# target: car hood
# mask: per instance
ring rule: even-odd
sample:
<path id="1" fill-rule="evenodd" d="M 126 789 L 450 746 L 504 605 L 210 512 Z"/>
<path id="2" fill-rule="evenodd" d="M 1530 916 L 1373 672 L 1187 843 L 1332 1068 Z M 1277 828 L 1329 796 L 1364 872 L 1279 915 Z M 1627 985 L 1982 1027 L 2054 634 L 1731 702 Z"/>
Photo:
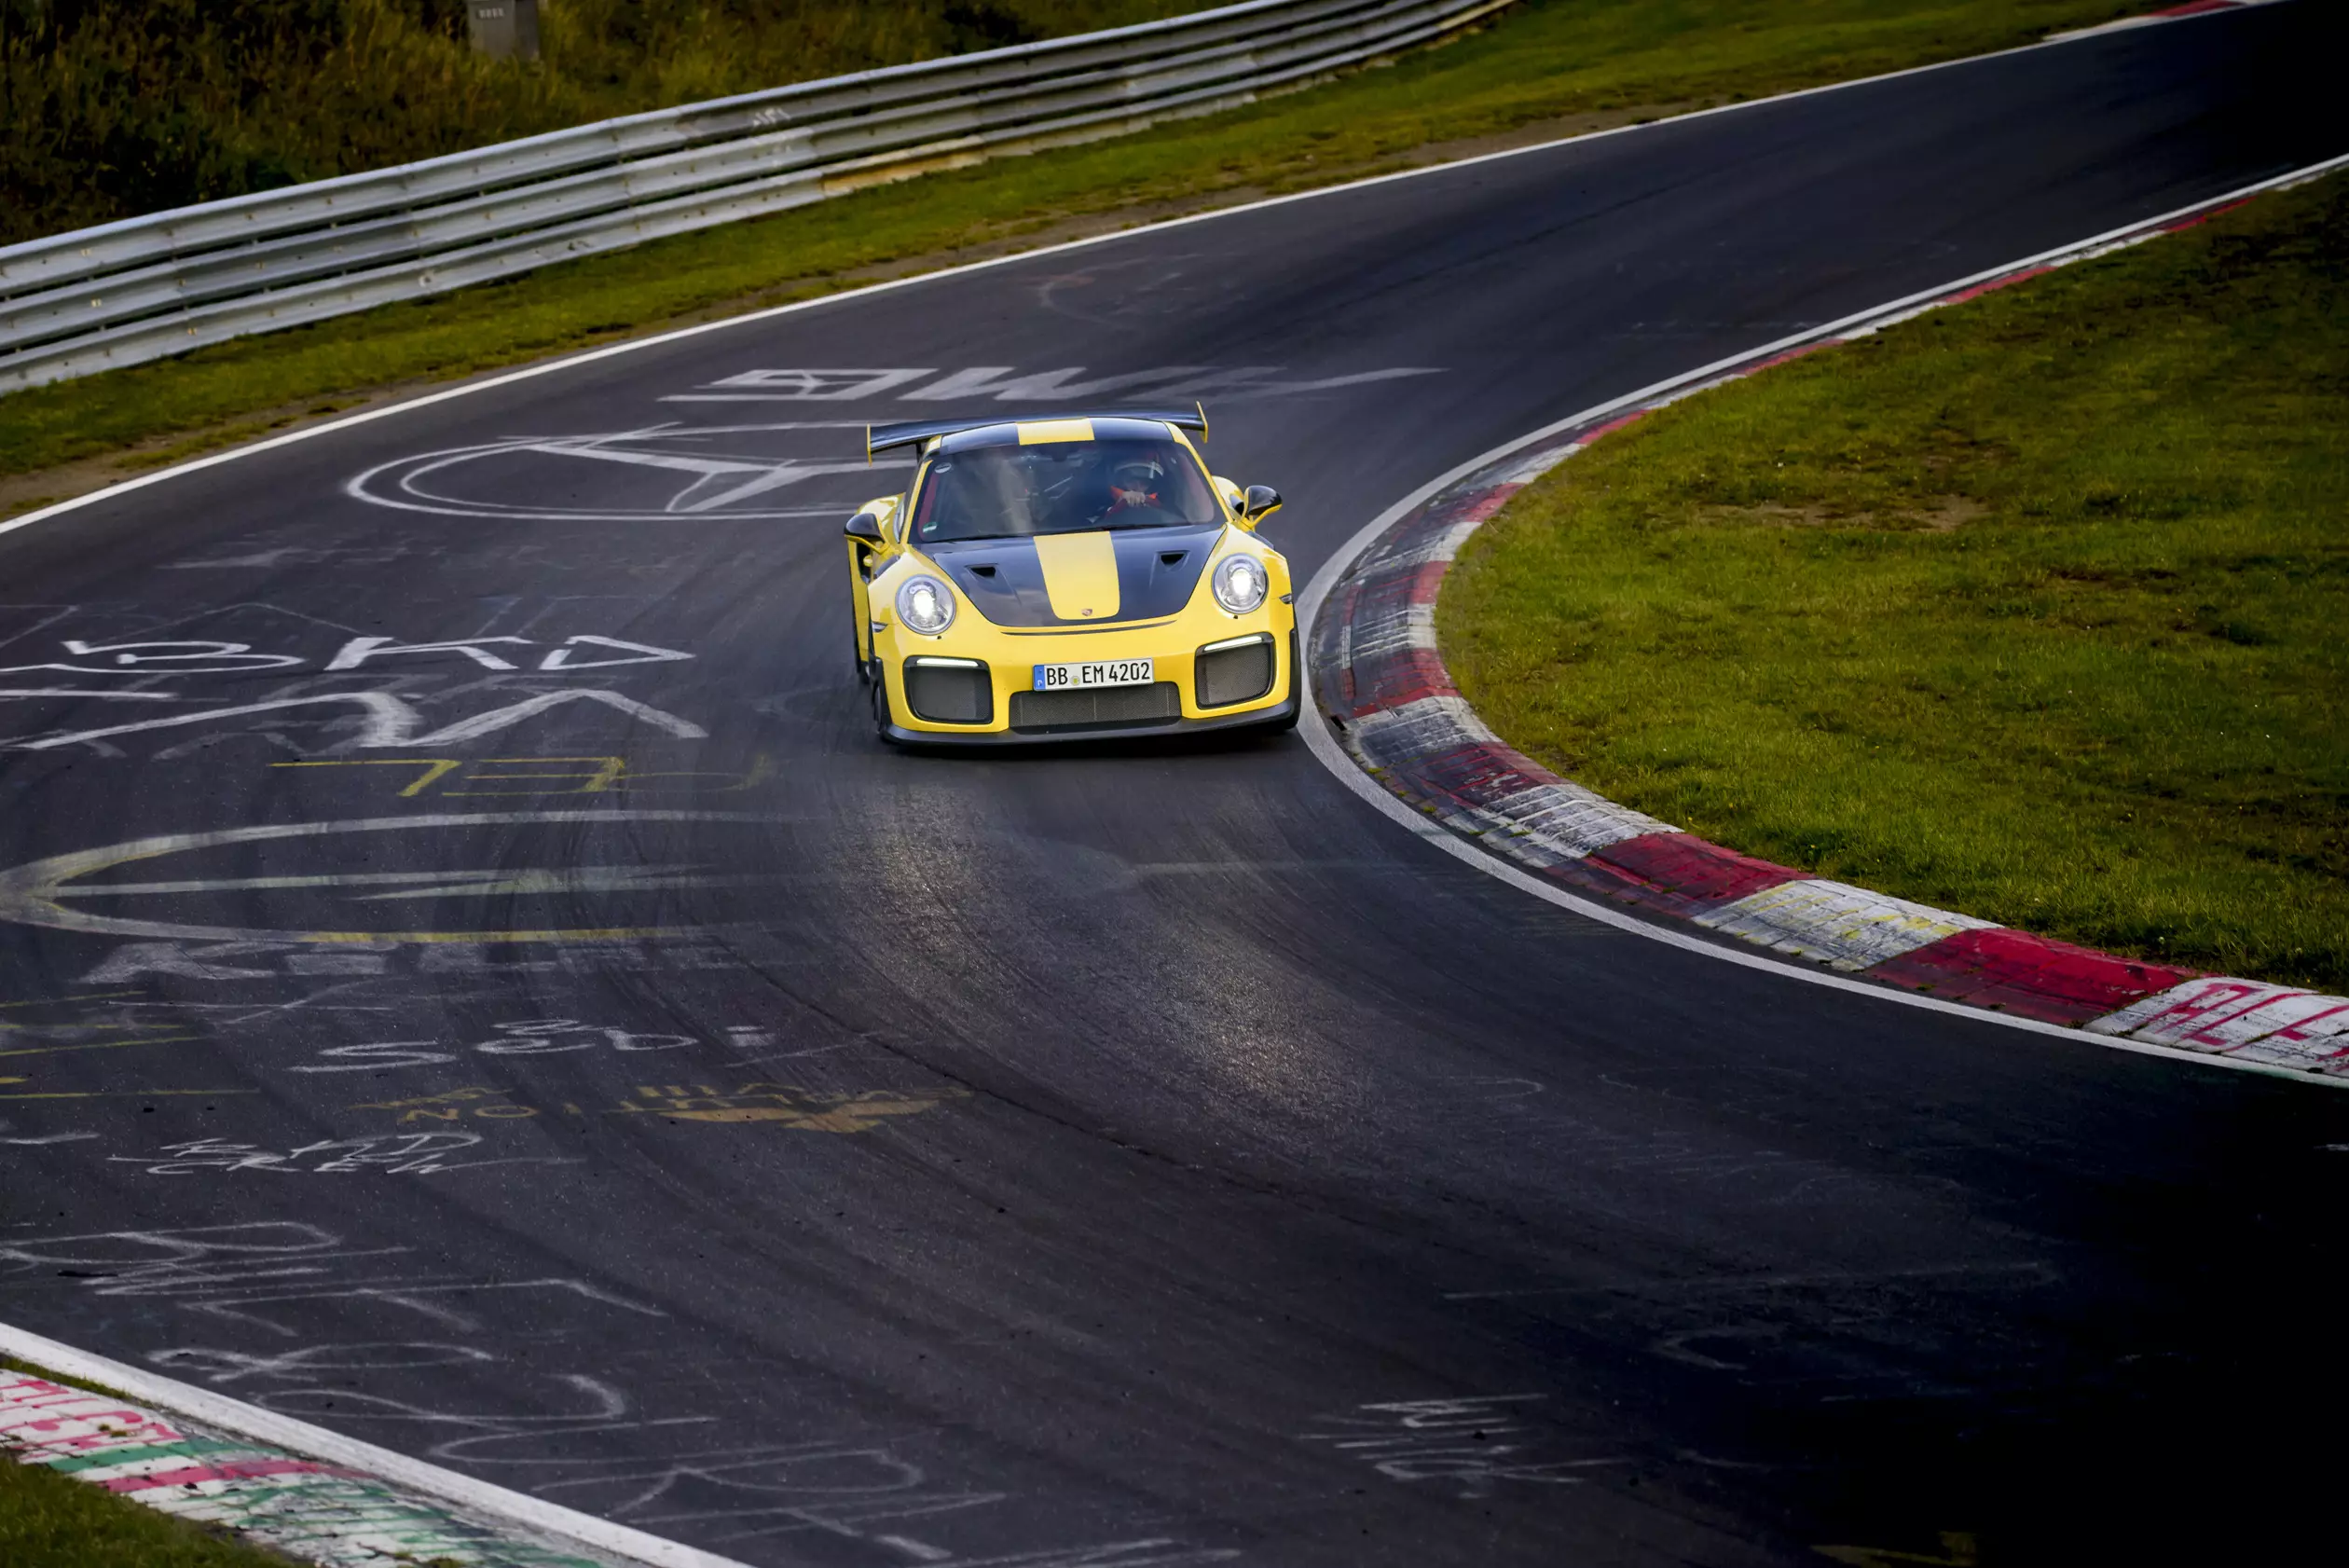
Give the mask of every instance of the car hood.
<path id="1" fill-rule="evenodd" d="M 921 547 L 924 554 L 951 578 L 978 612 L 992 624 L 1016 627 L 1103 626 L 1169 617 L 1187 606 L 1228 525 L 1217 523 L 1194 527 L 1164 527 L 943 543 Z"/>

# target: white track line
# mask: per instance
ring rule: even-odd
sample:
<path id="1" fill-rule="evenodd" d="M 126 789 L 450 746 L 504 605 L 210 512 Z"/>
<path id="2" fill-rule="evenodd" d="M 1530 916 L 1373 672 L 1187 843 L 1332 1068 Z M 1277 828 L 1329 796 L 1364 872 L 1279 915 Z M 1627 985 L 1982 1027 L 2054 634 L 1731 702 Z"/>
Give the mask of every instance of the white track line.
<path id="1" fill-rule="evenodd" d="M 1323 564 L 1297 605 L 1300 648 L 1312 647 L 1312 623 L 1345 570 L 1394 523 L 1443 489 L 1551 437 L 1704 386 L 1739 368 L 1824 338 L 1842 337 L 1897 314 L 2028 268 L 2117 244 L 2129 237 L 2160 238 L 2166 225 L 2349 166 L 2346 154 L 2081 241 L 2019 258 L 1767 343 L 1601 403 L 1493 447 L 1427 482 L 1360 529 Z M 1637 917 L 1575 894 L 1499 860 L 1412 809 L 1370 777 L 1343 750 L 1326 722 L 1302 722 L 1299 727 L 1314 755 L 1345 787 L 1434 846 L 1514 887 L 1603 925 L 1712 958 L 1901 1005 L 2116 1050 L 2349 1089 L 2349 1079 L 2325 1078 L 2260 1063 L 2113 1037 L 1967 1006 L 1745 952 Z"/>
<path id="2" fill-rule="evenodd" d="M 178 1416 L 252 1440 L 358 1471 L 428 1496 L 652 1568 L 747 1568 L 736 1561 L 477 1479 L 103 1356 L 0 1323 L 0 1354 L 69 1380 L 101 1387 Z"/>
<path id="3" fill-rule="evenodd" d="M 656 346 L 951 278 L 1232 216 L 1606 139 L 1632 135 L 1716 116 L 1747 113 L 1765 106 L 2077 43 L 2076 37 L 2054 37 L 2013 48 L 1681 114 L 1639 125 L 1618 127 L 1209 211 L 867 285 L 812 300 L 799 301 L 611 345 L 507 372 L 157 470 L 0 523 L 0 535 L 172 478 L 438 404 Z M 2167 26 L 2233 14 L 2219 11 L 2192 16 L 2152 19 Z"/>

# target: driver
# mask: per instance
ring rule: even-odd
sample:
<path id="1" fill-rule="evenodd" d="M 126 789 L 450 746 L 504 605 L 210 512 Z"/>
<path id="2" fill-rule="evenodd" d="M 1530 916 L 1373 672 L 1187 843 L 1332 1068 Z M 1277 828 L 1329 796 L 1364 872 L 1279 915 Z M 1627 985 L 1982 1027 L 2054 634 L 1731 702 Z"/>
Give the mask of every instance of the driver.
<path id="1" fill-rule="evenodd" d="M 1160 503 L 1159 494 L 1165 474 L 1163 463 L 1155 456 L 1144 454 L 1120 458 L 1110 468 L 1108 479 L 1108 503 L 1103 516 L 1109 516 L 1123 511 L 1157 507 Z"/>

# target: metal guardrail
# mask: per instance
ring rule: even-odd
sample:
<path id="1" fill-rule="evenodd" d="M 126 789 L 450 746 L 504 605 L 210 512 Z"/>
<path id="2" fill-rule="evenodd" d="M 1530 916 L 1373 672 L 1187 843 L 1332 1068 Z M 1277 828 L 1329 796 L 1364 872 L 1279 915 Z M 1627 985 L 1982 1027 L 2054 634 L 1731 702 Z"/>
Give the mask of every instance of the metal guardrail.
<path id="1" fill-rule="evenodd" d="M 1256 0 L 1153 23 L 827 79 L 601 122 L 416 163 L 176 210 L 0 248 L 0 392 L 166 357 L 194 347 L 438 293 L 662 237 L 774 212 L 927 172 L 1138 130 L 1164 119 L 1204 114 L 1440 38 L 1504 7 L 1514 0 Z"/>

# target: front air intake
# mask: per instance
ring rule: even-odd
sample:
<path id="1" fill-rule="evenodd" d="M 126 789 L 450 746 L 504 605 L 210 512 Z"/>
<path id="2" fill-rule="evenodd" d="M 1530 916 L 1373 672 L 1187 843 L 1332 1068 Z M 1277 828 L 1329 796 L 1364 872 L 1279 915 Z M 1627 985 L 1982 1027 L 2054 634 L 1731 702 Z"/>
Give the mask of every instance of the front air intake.
<path id="1" fill-rule="evenodd" d="M 903 674 L 907 705 L 917 718 L 933 723 L 984 724 L 993 722 L 993 688 L 989 667 L 977 662 L 938 663 L 909 660 Z"/>
<path id="2" fill-rule="evenodd" d="M 1150 685 L 1047 692 L 1013 692 L 1010 696 L 1010 727 L 1016 732 L 1034 734 L 1080 733 L 1090 730 L 1147 726 L 1173 722 L 1182 718 L 1178 688 L 1174 682 L 1161 681 Z"/>
<path id="3" fill-rule="evenodd" d="M 1274 643 L 1267 637 L 1239 644 L 1202 650 L 1195 658 L 1196 705 L 1202 709 L 1229 706 L 1260 698 L 1271 691 L 1274 677 Z"/>

